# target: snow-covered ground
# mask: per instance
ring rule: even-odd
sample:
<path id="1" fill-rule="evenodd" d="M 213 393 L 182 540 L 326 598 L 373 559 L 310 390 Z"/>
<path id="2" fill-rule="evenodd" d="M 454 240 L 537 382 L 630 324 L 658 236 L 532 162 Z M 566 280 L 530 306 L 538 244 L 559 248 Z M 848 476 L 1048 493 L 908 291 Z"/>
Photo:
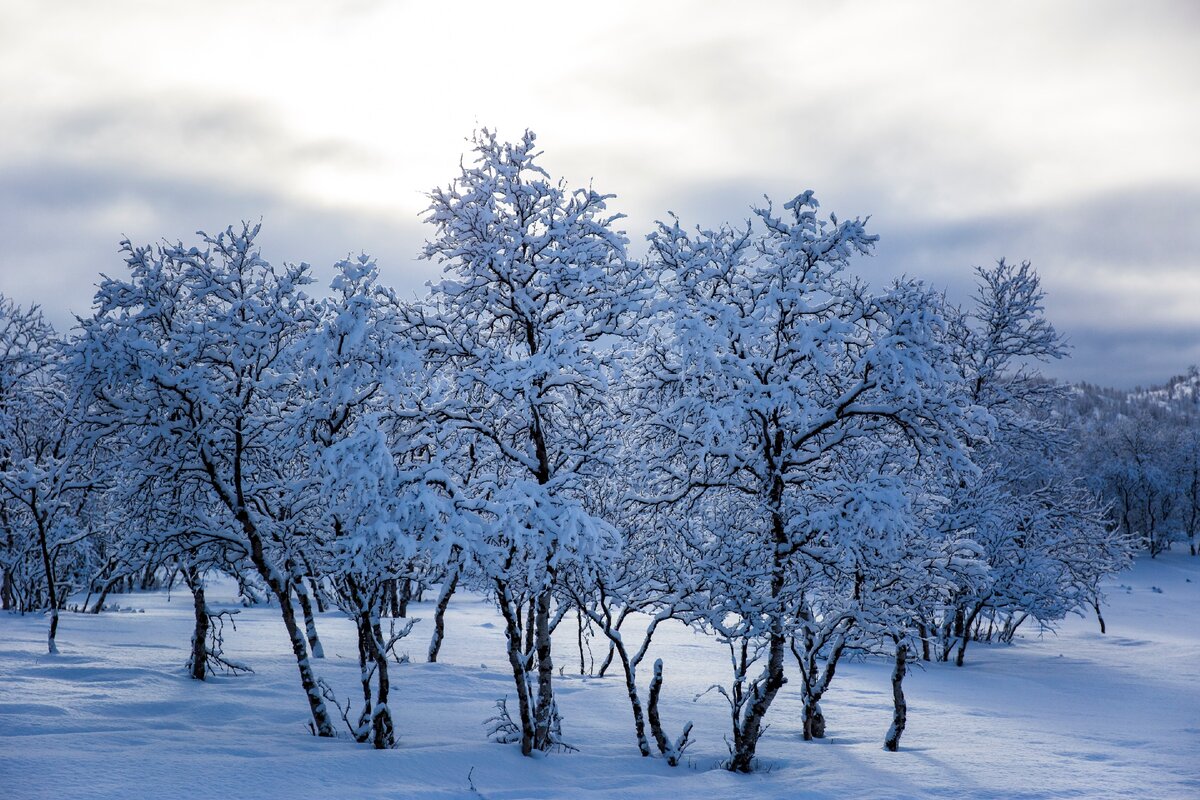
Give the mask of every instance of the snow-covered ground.
<path id="1" fill-rule="evenodd" d="M 801 741 L 797 687 L 786 686 L 768 715 L 771 726 L 760 746 L 762 771 L 750 776 L 730 774 L 716 766 L 726 753 L 727 708 L 715 692 L 692 698 L 728 675 L 726 651 L 681 627 L 662 629 L 650 658 L 663 657 L 666 667 L 663 711 L 669 735 L 694 719 L 696 741 L 681 768 L 638 756 L 621 679 L 580 677 L 573 619 L 564 620 L 555 658 L 566 674 L 557 683 L 565 736 L 580 752 L 525 760 L 516 747 L 486 742 L 483 725 L 496 698 L 512 693 L 497 615 L 479 598 L 456 596 L 440 664 L 413 663 L 392 669 L 394 709 L 402 746 L 382 753 L 348 739 L 318 740 L 306 732 L 307 708 L 276 609 L 244 610 L 226 633 L 226 653 L 255 667 L 254 675 L 195 683 L 182 672 L 191 625 L 190 594 L 147 593 L 112 598 L 137 612 L 63 616 L 57 657 L 45 654 L 45 621 L 37 616 L 0 615 L 0 798 L 398 798 L 543 798 L 1054 797 L 1200 797 L 1200 559 L 1169 553 L 1155 561 L 1144 560 L 1109 584 L 1108 635 L 1099 635 L 1094 619 L 1069 619 L 1054 636 L 1029 631 L 1014 647 L 971 644 L 964 669 L 938 663 L 914 672 L 905 683 L 911 715 L 900 753 L 880 748 L 890 717 L 889 663 L 844 663 L 824 704 L 830 732 L 824 742 Z M 319 621 L 328 658 L 317 662 L 318 672 L 348 698 L 357 690 L 354 627 L 335 611 Z M 431 608 L 419 603 L 413 613 L 426 619 L 407 642 L 415 662 L 424 659 Z M 210 592 L 210 606 L 233 601 L 227 586 Z M 598 664 L 604 645 L 592 639 Z"/>

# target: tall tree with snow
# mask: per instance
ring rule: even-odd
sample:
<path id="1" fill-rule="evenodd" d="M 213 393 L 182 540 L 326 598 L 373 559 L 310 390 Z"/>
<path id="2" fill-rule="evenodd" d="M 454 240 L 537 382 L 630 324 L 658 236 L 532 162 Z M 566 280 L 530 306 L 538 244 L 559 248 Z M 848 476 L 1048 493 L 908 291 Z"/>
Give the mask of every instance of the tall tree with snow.
<path id="1" fill-rule="evenodd" d="M 953 321 L 950 338 L 972 401 L 989 412 L 996 424 L 992 435 L 972 441 L 981 472 L 964 477 L 953 488 L 948 515 L 978 546 L 988 571 L 986 580 L 961 587 L 940 620 L 941 658 L 948 659 L 953 651 L 960 667 L 968 644 L 986 615 L 1003 627 L 1001 637 L 1008 637 L 1028 617 L 1047 624 L 1070 612 L 1099 602 L 1099 579 L 1125 566 L 1129 548 L 1103 524 L 1100 504 L 1092 493 L 1068 475 L 1063 467 L 1069 444 L 1060 421 L 1049 413 L 1062 396 L 1063 388 L 1041 378 L 1033 365 L 1065 355 L 1063 339 L 1044 316 L 1040 280 L 1028 261 L 1018 265 L 1000 260 L 993 269 L 977 268 L 978 290 L 974 303 L 965 311 L 946 310 Z"/>
<path id="2" fill-rule="evenodd" d="M 438 395 L 438 383 L 432 380 L 411 343 L 397 328 L 403 325 L 404 311 L 392 293 L 378 285 L 376 263 L 365 255 L 338 263 L 331 297 L 318 304 L 318 324 L 304 340 L 297 361 L 302 402 L 294 407 L 290 422 L 301 435 L 297 446 L 303 461 L 313 468 L 309 475 L 323 515 L 322 527 L 332 532 L 310 554 L 336 587 L 338 604 L 357 625 L 363 708 L 351 728 L 353 736 L 382 750 L 396 744 L 395 723 L 389 702 L 389 656 L 394 645 L 411 631 L 414 619 L 384 630 L 381 619 L 397 581 L 411 581 L 422 566 L 443 566 L 464 548 L 459 538 L 468 523 L 453 512 L 454 486 L 438 457 L 444 450 L 424 411 Z"/>
<path id="3" fill-rule="evenodd" d="M 185 484 L 221 515 L 207 533 L 228 538 L 248 559 L 279 605 L 317 735 L 332 736 L 335 732 L 310 661 L 309 640 L 297 621 L 293 599 L 298 563 L 318 510 L 296 459 L 296 431 L 286 422 L 293 406 L 302 401 L 294 370 L 295 348 L 315 323 L 312 301 L 301 291 L 309 280 L 307 264 L 276 269 L 262 258 L 254 241 L 260 227 L 245 225 L 203 238 L 202 248 L 179 244 L 140 248 L 124 242 L 129 279 L 105 278 L 98 287 L 94 317 L 84 320 L 75 369 L 88 390 L 94 423 L 123 431 L 137 444 L 136 457 L 163 471 L 166 481 Z"/>
<path id="4" fill-rule="evenodd" d="M 944 387 L 957 377 L 948 371 L 940 319 L 930 292 L 915 283 L 901 283 L 875 295 L 843 273 L 853 256 L 870 252 L 877 239 L 860 219 L 820 218 L 812 192 L 805 192 L 787 203 L 782 217 L 769 206 L 755 209 L 755 226 L 688 233 L 677 222 L 662 224 L 651 238 L 653 257 L 662 271 L 667 308 L 657 354 L 644 359 L 641 381 L 648 443 L 658 442 L 647 463 L 648 504 L 704 503 L 709 595 L 707 626 L 729 645 L 734 682 L 719 689 L 730 703 L 732 728 L 730 770 L 751 771 L 769 707 L 785 681 L 784 664 L 788 641 L 810 600 L 800 576 L 818 574 L 821 560 L 862 536 L 858 509 L 887 498 L 888 475 L 868 475 L 847 482 L 840 468 L 862 444 L 895 434 L 908 458 L 941 458 L 961 469 L 970 469 L 961 440 L 970 409 Z"/>
<path id="5" fill-rule="evenodd" d="M 626 237 L 613 227 L 619 217 L 606 210 L 609 196 L 554 181 L 540 165 L 533 133 L 507 144 L 485 129 L 474 136 L 472 159 L 449 186 L 433 190 L 427 220 L 436 230 L 422 254 L 443 265 L 448 277 L 434 285 L 426 306 L 412 309 L 410 333 L 448 377 L 452 395 L 435 410 L 441 424 L 458 432 L 471 464 L 470 492 L 486 533 L 473 554 L 488 577 L 505 621 L 509 659 L 519 704 L 522 753 L 554 746 L 558 719 L 552 684 L 551 621 L 554 583 L 565 563 L 602 557 L 612 526 L 588 513 L 581 501 L 582 482 L 605 460 L 617 432 L 605 418 L 606 358 L 614 348 L 609 340 L 624 333 L 639 314 L 646 289 L 642 266 L 626 257 Z M 521 648 L 522 607 L 530 608 L 535 653 L 528 657 Z M 536 691 L 529 683 L 536 670 Z"/>

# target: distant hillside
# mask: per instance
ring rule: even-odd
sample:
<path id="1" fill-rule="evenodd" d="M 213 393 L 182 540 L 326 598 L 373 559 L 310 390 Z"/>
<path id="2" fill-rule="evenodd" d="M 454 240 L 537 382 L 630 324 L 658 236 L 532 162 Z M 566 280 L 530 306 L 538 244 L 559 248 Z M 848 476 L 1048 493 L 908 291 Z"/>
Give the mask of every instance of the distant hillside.
<path id="1" fill-rule="evenodd" d="M 1131 390 L 1122 390 L 1103 387 L 1085 382 L 1069 385 L 1064 412 L 1081 418 L 1098 420 L 1146 415 L 1157 418 L 1168 416 L 1200 417 L 1200 370 L 1193 365 L 1186 374 L 1172 377 L 1165 384 L 1148 388 L 1138 387 Z"/>

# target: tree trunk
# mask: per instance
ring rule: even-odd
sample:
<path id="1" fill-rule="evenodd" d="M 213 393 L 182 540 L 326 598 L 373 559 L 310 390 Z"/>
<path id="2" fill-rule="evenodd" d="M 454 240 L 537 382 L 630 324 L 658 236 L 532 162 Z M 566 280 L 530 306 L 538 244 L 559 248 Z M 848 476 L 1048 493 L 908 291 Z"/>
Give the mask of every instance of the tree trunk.
<path id="1" fill-rule="evenodd" d="M 436 662 L 444 639 L 444 619 L 451 597 L 456 589 L 461 570 L 457 564 L 451 568 L 441 587 L 435 608 L 434 621 L 434 628 L 428 652 L 428 660 L 431 664 Z"/>
<path id="2" fill-rule="evenodd" d="M 740 719 L 735 718 L 733 751 L 728 767 L 730 771 L 746 773 L 752 771 L 758 742 L 763 730 L 762 721 L 774 698 L 785 683 L 784 666 L 786 638 L 783 628 L 782 609 L 776 605 L 772 610 L 771 630 L 769 636 L 768 658 L 763 676 L 752 684 L 749 704 Z M 773 604 L 779 604 L 784 584 L 786 567 L 782 550 L 788 543 L 782 515 L 777 510 L 782 500 L 783 486 L 782 477 L 775 476 L 770 498 L 774 509 L 771 513 L 773 541 L 770 599 Z"/>
<path id="3" fill-rule="evenodd" d="M 585 667 L 584 640 L 584 627 L 582 611 L 577 606 L 577 640 L 579 656 L 579 673 L 582 677 L 586 674 Z"/>
<path id="4" fill-rule="evenodd" d="M 120 578 L 113 578 L 105 582 L 95 602 L 89 611 L 92 614 L 98 614 L 103 610 L 105 602 L 113 587 L 119 582 Z"/>
<path id="5" fill-rule="evenodd" d="M 395 746 L 394 722 L 390 713 L 389 703 L 390 683 L 386 653 L 384 651 L 384 642 L 379 638 L 380 628 L 379 620 L 368 604 L 363 610 L 361 615 L 366 634 L 364 640 L 367 646 L 367 654 L 374 662 L 376 685 L 375 701 L 371 717 L 372 744 L 375 749 L 389 749 Z"/>
<path id="6" fill-rule="evenodd" d="M 1093 600 L 1092 604 L 1099 624 L 1101 634 L 1106 634 L 1106 624 L 1101 612 L 1100 604 L 1098 600 Z"/>
<path id="7" fill-rule="evenodd" d="M 961 636 L 955 662 L 957 667 L 962 667 L 964 663 L 965 651 L 969 640 L 969 636 L 965 634 Z M 984 605 L 981 601 L 972 611 L 966 620 L 965 631 L 969 632 L 971 626 L 982 609 Z"/>
<path id="8" fill-rule="evenodd" d="M 398 590 L 398 603 L 396 608 L 399 618 L 407 618 L 408 605 L 412 597 L 412 579 L 407 577 L 399 581 Z"/>
<path id="9" fill-rule="evenodd" d="M 14 606 L 13 581 L 10 569 L 5 568 L 3 572 L 2 582 L 0 582 L 0 610 L 11 610 Z"/>
<path id="10" fill-rule="evenodd" d="M 319 579 L 315 576 L 310 578 L 311 590 L 311 595 L 316 607 L 317 613 L 324 614 L 328 610 L 325 598 L 325 593 L 321 586 Z"/>
<path id="11" fill-rule="evenodd" d="M 250 560 L 279 603 L 282 617 L 289 636 L 301 681 L 313 718 L 312 729 L 314 734 L 321 737 L 335 737 L 335 729 L 317 682 L 308 654 L 305 638 L 298 628 L 291 600 L 290 582 L 266 557 L 263 540 L 248 510 L 243 490 L 241 463 L 241 455 L 244 451 L 244 440 L 239 421 L 235 434 L 233 474 L 233 495 L 219 477 L 217 467 L 202 447 L 200 456 L 211 485 L 236 520 L 249 545 Z"/>
<path id="12" fill-rule="evenodd" d="M 354 617 L 357 633 L 358 657 L 360 668 L 360 681 L 363 698 L 363 706 L 357 722 L 355 733 L 356 742 L 366 742 L 366 731 L 372 718 L 373 696 L 371 681 L 371 660 L 368 644 L 368 637 L 372 635 L 369 616 L 364 614 L 355 590 L 351 588 L 352 598 L 356 609 Z M 346 582 L 348 587 L 352 587 L 352 580 L 348 578 Z"/>
<path id="13" fill-rule="evenodd" d="M 140 581 L 140 589 L 143 591 L 150 591 L 157 587 L 156 567 L 152 564 L 148 564 L 143 571 Z"/>
<path id="14" fill-rule="evenodd" d="M 649 691 L 647 713 L 648 720 L 657 745 L 661 754 L 666 755 L 671 749 L 662 726 L 658 710 L 658 704 L 663 680 L 662 671 L 662 659 L 657 659 L 654 665 L 654 672 Z M 670 766 L 676 766 L 673 762 Z"/>
<path id="15" fill-rule="evenodd" d="M 390 749 L 396 745 L 394 724 L 388 703 L 390 687 L 387 659 L 385 649 L 386 645 L 381 636 L 381 627 L 376 608 L 386 602 L 386 593 L 382 587 L 376 587 L 373 594 L 365 587 L 359 587 L 353 577 L 347 575 L 345 581 L 356 610 L 355 620 L 358 631 L 360 670 L 364 699 L 364 708 L 359 720 L 356 736 L 360 742 L 370 738 L 374 749 Z M 373 671 L 376 689 L 373 704 L 370 682 Z M 369 733 L 367 727 L 368 720 L 370 724 Z"/>
<path id="16" fill-rule="evenodd" d="M 826 722 L 820 703 L 833 672 L 832 663 L 827 669 L 827 680 L 818 681 L 810 678 L 809 685 L 804 693 L 804 699 L 802 707 L 802 735 L 804 740 L 823 739 L 826 733 Z"/>
<path id="17" fill-rule="evenodd" d="M 762 721 L 778 690 L 787 682 L 783 672 L 785 640 L 782 634 L 771 634 L 768 655 L 768 660 L 761 686 L 753 691 L 754 698 L 740 720 L 735 721 L 733 753 L 728 767 L 730 771 L 748 773 L 752 771 L 756 754 L 757 743 L 762 733 Z"/>
<path id="18" fill-rule="evenodd" d="M 526 611 L 524 628 L 525 638 L 524 651 L 527 656 L 534 652 L 534 642 L 536 622 L 535 619 L 535 598 L 530 597 Z"/>
<path id="19" fill-rule="evenodd" d="M 304 620 L 307 640 L 314 658 L 324 658 L 323 647 L 319 638 L 316 626 L 312 603 L 303 576 L 296 574 L 293 578 L 293 587 L 301 608 Z"/>
<path id="20" fill-rule="evenodd" d="M 496 578 L 498 604 L 505 620 L 507 653 L 516 686 L 519 704 L 521 731 L 521 751 L 523 756 L 530 756 L 533 750 L 534 730 L 531 705 L 527 680 L 526 657 L 522 649 L 522 637 L 518 620 L 520 613 L 520 604 L 513 601 L 508 592 L 506 584 L 501 579 Z"/>
<path id="21" fill-rule="evenodd" d="M 53 561 L 49 550 L 44 515 L 37 511 L 35 505 L 34 514 L 37 524 L 39 543 L 45 572 L 47 591 L 47 598 L 51 619 L 48 635 L 48 653 L 57 655 L 56 635 L 59 622 L 59 606 L 56 589 Z"/>
<path id="22" fill-rule="evenodd" d="M 819 700 L 810 696 L 805 701 L 802 708 L 802 736 L 805 741 L 825 738 L 826 732 L 826 724 Z"/>
<path id="23" fill-rule="evenodd" d="M 610 640 L 608 651 L 605 658 L 597 672 L 597 676 L 603 678 L 614 659 L 615 651 L 613 643 Z M 626 605 L 619 613 L 616 622 L 612 626 L 613 631 L 619 633 L 621 627 L 630 612 Z"/>
<path id="24" fill-rule="evenodd" d="M 335 737 L 334 727 L 322 697 L 309 659 L 305 637 L 298 627 L 293 607 L 286 586 L 275 592 L 300 674 L 302 686 L 310 705 L 310 711 L 313 717 L 315 734 L 322 737 Z"/>
<path id="25" fill-rule="evenodd" d="M 611 640 L 622 665 L 625 677 L 626 688 L 634 719 L 635 734 L 639 751 L 644 758 L 652 755 L 645 731 L 645 722 L 636 682 L 636 669 L 629 657 L 623 643 L 619 639 L 619 634 L 615 634 L 618 638 Z"/>
<path id="26" fill-rule="evenodd" d="M 314 734 L 321 737 L 335 737 L 335 729 L 321 693 L 309 658 L 305 636 L 298 627 L 292 602 L 289 582 L 267 562 L 260 537 L 246 510 L 242 508 L 238 511 L 237 517 L 250 544 L 251 561 L 276 598 L 292 647 L 303 689 L 309 704 L 312 717 Z"/>
<path id="27" fill-rule="evenodd" d="M 305 570 L 305 574 L 309 576 L 309 582 L 311 585 L 311 596 L 314 602 L 317 613 L 324 614 L 327 610 L 327 605 L 325 599 L 325 592 L 321 585 L 319 576 L 313 569 L 310 561 L 303 553 L 300 558 Z"/>
<path id="28" fill-rule="evenodd" d="M 906 726 L 907 708 L 902 686 L 903 681 L 906 674 L 907 648 L 906 644 L 900 643 L 896 646 L 894 669 L 892 675 L 892 688 L 894 708 L 893 721 L 885 739 L 885 749 L 892 752 L 897 751 L 900 739 Z"/>
<path id="29" fill-rule="evenodd" d="M 183 570 L 185 581 L 194 596 L 194 630 L 192 638 L 192 652 L 188 663 L 190 675 L 194 679 L 202 681 L 206 679 L 208 658 L 207 641 L 210 623 L 205 597 L 203 582 L 198 570 L 194 566 L 188 565 Z"/>
<path id="30" fill-rule="evenodd" d="M 542 750 L 549 749 L 553 744 L 556 710 L 552 686 L 553 668 L 551 646 L 550 611 L 552 597 L 549 589 L 544 589 L 536 596 L 535 635 L 537 654 L 537 702 L 535 714 L 535 739 L 534 746 Z"/>
<path id="31" fill-rule="evenodd" d="M 826 731 L 826 721 L 820 706 L 820 702 L 832 683 L 841 655 L 845 652 L 847 635 L 853 626 L 853 620 L 843 618 L 831 631 L 831 635 L 818 642 L 809 630 L 805 630 L 805 649 L 803 654 L 796 652 L 793 638 L 793 652 L 796 656 L 804 678 L 802 716 L 803 737 L 805 741 L 824 738 Z M 817 662 L 818 655 L 824 644 L 831 643 L 823 672 Z"/>
<path id="32" fill-rule="evenodd" d="M 390 684 L 386 654 L 383 650 L 382 643 L 374 639 L 371 649 L 376 665 L 376 701 L 372 718 L 372 741 L 375 749 L 388 749 L 395 746 L 396 742 L 394 730 L 394 724 L 390 711 L 389 702 Z"/>

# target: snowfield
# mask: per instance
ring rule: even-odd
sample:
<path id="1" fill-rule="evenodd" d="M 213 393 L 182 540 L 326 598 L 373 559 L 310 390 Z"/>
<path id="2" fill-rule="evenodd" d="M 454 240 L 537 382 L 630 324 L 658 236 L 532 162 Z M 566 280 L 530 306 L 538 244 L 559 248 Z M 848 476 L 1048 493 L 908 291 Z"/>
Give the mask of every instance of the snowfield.
<path id="1" fill-rule="evenodd" d="M 1088 797 L 1200 798 L 1200 559 L 1170 552 L 1108 582 L 1107 635 L 1100 635 L 1094 618 L 1066 620 L 1056 634 L 1025 630 L 1015 646 L 970 644 L 964 669 L 941 663 L 916 668 L 905 683 L 910 723 L 898 753 L 884 752 L 881 742 L 890 720 L 890 660 L 844 660 L 824 705 L 829 738 L 807 743 L 800 739 L 798 680 L 785 687 L 770 711 L 757 774 L 737 776 L 720 768 L 729 722 L 724 700 L 708 686 L 728 679 L 728 656 L 720 646 L 680 626 L 661 628 L 649 659 L 664 658 L 666 678 L 662 708 L 669 736 L 693 719 L 695 742 L 679 769 L 638 755 L 622 680 L 614 667 L 604 679 L 581 677 L 573 614 L 556 634 L 557 697 L 564 717 L 564 737 L 580 751 L 523 759 L 517 746 L 488 743 L 483 725 L 497 699 L 513 692 L 500 621 L 491 604 L 473 596 L 457 595 L 450 608 L 440 664 L 412 663 L 393 668 L 393 708 L 401 746 L 382 753 L 348 739 L 317 739 L 306 732 L 310 717 L 277 608 L 244 609 L 225 637 L 225 654 L 254 666 L 255 675 L 191 681 L 183 670 L 192 623 L 191 596 L 185 591 L 114 596 L 126 611 L 62 617 L 56 657 L 45 653 L 45 621 L 37 616 L 0 615 L 0 797 L 7 798 L 420 798 L 507 798 Z M 319 619 L 327 656 L 315 668 L 345 699 L 359 696 L 354 625 L 335 611 Z M 418 603 L 411 613 L 425 619 L 399 648 L 424 658 L 432 603 Z M 208 591 L 210 606 L 233 605 L 232 584 L 218 583 Z M 602 637 L 589 640 L 598 666 L 605 649 Z"/>

